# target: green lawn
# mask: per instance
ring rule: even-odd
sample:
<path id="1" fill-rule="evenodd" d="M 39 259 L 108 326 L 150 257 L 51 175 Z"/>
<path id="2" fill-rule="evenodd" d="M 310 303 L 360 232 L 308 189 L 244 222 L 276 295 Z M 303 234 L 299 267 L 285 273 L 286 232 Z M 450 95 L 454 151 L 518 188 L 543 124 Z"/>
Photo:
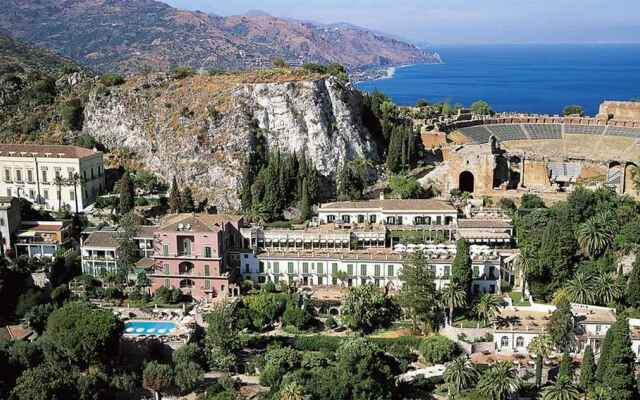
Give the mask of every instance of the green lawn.
<path id="1" fill-rule="evenodd" d="M 519 291 L 513 291 L 509 293 L 510 297 L 511 297 L 513 306 L 530 306 L 530 305 L 529 301 L 524 298 L 523 297 L 521 292 Z"/>
<path id="2" fill-rule="evenodd" d="M 460 328 L 462 324 L 462 328 L 479 328 L 477 327 L 483 328 L 487 327 L 484 323 L 474 319 L 470 319 L 464 316 L 459 316 L 455 318 L 454 319 L 453 327 Z"/>

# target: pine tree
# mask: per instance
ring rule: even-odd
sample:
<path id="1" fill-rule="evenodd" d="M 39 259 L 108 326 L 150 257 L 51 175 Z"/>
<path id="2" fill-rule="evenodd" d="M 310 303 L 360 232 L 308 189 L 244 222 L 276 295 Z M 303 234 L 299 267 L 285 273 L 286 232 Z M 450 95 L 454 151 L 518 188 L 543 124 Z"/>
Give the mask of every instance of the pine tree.
<path id="1" fill-rule="evenodd" d="M 181 196 L 181 201 L 180 199 L 181 207 L 181 212 L 188 213 L 194 212 L 195 207 L 191 188 L 188 186 L 182 191 Z"/>
<path id="2" fill-rule="evenodd" d="M 301 216 L 303 221 L 306 221 L 310 219 L 312 214 L 311 209 L 311 202 L 309 193 L 308 188 L 307 180 L 305 178 L 302 185 L 302 197 L 300 207 Z"/>
<path id="3" fill-rule="evenodd" d="M 616 399 L 625 400 L 631 400 L 637 398 L 637 389 L 635 381 L 635 354 L 632 350 L 628 319 L 623 317 L 618 319 L 614 325 L 609 329 L 613 331 L 608 348 L 608 355 L 605 364 L 606 369 L 602 371 L 600 383 L 614 393 Z"/>
<path id="4" fill-rule="evenodd" d="M 593 352 L 590 345 L 585 349 L 581 367 L 580 372 L 580 386 L 584 392 L 589 390 L 595 380 L 595 375 L 596 369 Z"/>
<path id="5" fill-rule="evenodd" d="M 427 264 L 427 260 L 422 252 L 420 251 L 413 254 L 410 260 L 403 268 L 400 279 L 403 283 L 401 291 L 398 297 L 400 303 L 404 309 L 408 311 L 409 317 L 412 321 L 414 330 L 418 330 L 418 322 L 422 322 L 427 323 L 430 328 L 437 326 L 437 318 L 440 314 L 439 305 L 436 288 L 432 274 Z"/>
<path id="6" fill-rule="evenodd" d="M 120 215 L 124 215 L 133 209 L 135 204 L 134 201 L 134 186 L 131 180 L 129 175 L 129 171 L 125 169 L 124 173 L 118 183 L 119 192 L 119 196 L 118 209 Z"/>
<path id="7" fill-rule="evenodd" d="M 473 277 L 472 264 L 468 242 L 464 239 L 459 239 L 456 244 L 456 255 L 453 261 L 452 268 L 452 283 L 464 289 L 465 289 L 469 298 L 471 295 L 471 288 Z"/>
<path id="8" fill-rule="evenodd" d="M 174 176 L 172 182 L 171 190 L 169 196 L 169 206 L 172 212 L 177 213 L 181 211 L 182 207 L 181 196 L 176 177 Z"/>
<path id="9" fill-rule="evenodd" d="M 638 254 L 633 264 L 633 268 L 628 281 L 626 289 L 626 294 L 625 298 L 629 306 L 637 308 L 640 307 L 640 254 Z"/>
<path id="10" fill-rule="evenodd" d="M 564 352 L 561 361 L 557 378 L 558 381 L 564 379 L 571 381 L 573 380 L 573 371 L 572 358 L 568 352 Z"/>

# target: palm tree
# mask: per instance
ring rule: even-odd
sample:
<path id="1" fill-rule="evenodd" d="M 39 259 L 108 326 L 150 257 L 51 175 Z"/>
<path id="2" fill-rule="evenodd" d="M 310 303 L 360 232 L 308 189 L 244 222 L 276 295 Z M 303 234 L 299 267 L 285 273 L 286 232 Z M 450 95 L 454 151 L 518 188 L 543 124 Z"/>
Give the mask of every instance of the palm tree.
<path id="1" fill-rule="evenodd" d="M 521 254 L 517 258 L 515 262 L 516 263 L 516 267 L 518 271 L 522 278 L 522 297 L 525 298 L 526 294 L 526 284 L 527 274 L 534 262 L 534 259 L 529 255 L 527 250 L 523 247 Z"/>
<path id="2" fill-rule="evenodd" d="M 594 285 L 594 296 L 599 304 L 607 305 L 617 300 L 622 296 L 624 289 L 615 278 L 612 273 L 601 273 L 595 278 Z"/>
<path id="3" fill-rule="evenodd" d="M 594 258 L 602 254 L 611 244 L 615 233 L 614 232 L 615 221 L 613 217 L 610 213 L 601 213 L 590 218 L 578 227 L 576 234 L 578 242 L 583 253 L 589 257 Z"/>
<path id="4" fill-rule="evenodd" d="M 57 173 L 54 179 L 54 183 L 57 187 L 58 212 L 59 211 L 60 211 L 62 206 L 62 202 L 61 197 L 62 196 L 61 191 L 62 186 L 65 184 L 64 180 L 59 173 Z"/>
<path id="5" fill-rule="evenodd" d="M 469 359 L 465 354 L 455 359 L 447 365 L 444 375 L 444 380 L 447 386 L 449 397 L 452 399 L 463 390 L 472 387 L 478 380 L 479 374 L 473 363 Z"/>
<path id="6" fill-rule="evenodd" d="M 278 393 L 278 400 L 304 400 L 303 388 L 296 382 L 290 382 L 282 386 L 282 387 Z"/>
<path id="7" fill-rule="evenodd" d="M 474 308 L 476 314 L 479 320 L 486 326 L 489 322 L 496 314 L 501 303 L 500 297 L 494 294 L 484 294 Z"/>
<path id="8" fill-rule="evenodd" d="M 455 308 L 462 307 L 466 302 L 466 291 L 458 285 L 451 283 L 445 287 L 441 291 L 441 296 L 445 304 L 448 308 L 448 321 L 450 325 L 453 323 L 453 313 Z"/>
<path id="9" fill-rule="evenodd" d="M 537 336 L 529 343 L 528 348 L 529 353 L 536 356 L 536 369 L 535 373 L 536 379 L 536 386 L 539 387 L 541 382 L 542 372 L 542 367 L 544 359 L 550 354 L 553 349 L 553 342 L 551 337 L 547 334 L 543 334 Z"/>
<path id="10" fill-rule="evenodd" d="M 571 302 L 583 304 L 591 304 L 594 299 L 594 281 L 592 276 L 584 272 L 578 272 L 571 281 L 568 282 L 567 289 L 569 294 L 569 298 Z"/>
<path id="11" fill-rule="evenodd" d="M 579 400 L 581 396 L 579 391 L 572 383 L 570 379 L 560 379 L 552 385 L 545 387 L 540 393 L 540 400 Z"/>
<path id="12" fill-rule="evenodd" d="M 513 397 L 520 389 L 521 383 L 518 372 L 510 361 L 498 361 L 484 372 L 477 386 L 477 391 L 486 398 L 490 400 L 507 400 Z"/>
<path id="13" fill-rule="evenodd" d="M 77 215 L 78 211 L 78 193 L 77 189 L 78 185 L 82 185 L 84 182 L 84 180 L 77 172 L 73 174 L 73 176 L 68 180 L 68 184 L 72 186 L 74 191 L 75 208 L 75 212 Z"/>

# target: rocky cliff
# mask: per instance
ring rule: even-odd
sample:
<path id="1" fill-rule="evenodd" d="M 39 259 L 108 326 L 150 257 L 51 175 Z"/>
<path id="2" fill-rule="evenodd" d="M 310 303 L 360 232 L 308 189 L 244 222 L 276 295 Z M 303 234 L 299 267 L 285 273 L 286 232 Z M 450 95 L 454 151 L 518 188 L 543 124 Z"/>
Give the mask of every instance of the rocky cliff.
<path id="1" fill-rule="evenodd" d="M 305 152 L 314 162 L 322 175 L 331 176 L 343 160 L 358 157 L 377 159 L 376 146 L 362 122 L 362 99 L 360 93 L 336 78 L 309 74 L 300 70 L 283 70 L 192 77 L 177 80 L 164 74 L 153 74 L 129 79 L 125 85 L 106 88 L 99 85 L 92 91 L 84 108 L 84 132 L 90 134 L 111 151 L 113 157 L 121 156 L 169 180 L 175 174 L 180 181 L 192 184 L 197 195 L 224 209 L 236 209 L 239 205 L 237 193 L 249 153 L 255 144 L 255 136 L 259 132 L 265 136 L 268 147 L 288 152 Z"/>

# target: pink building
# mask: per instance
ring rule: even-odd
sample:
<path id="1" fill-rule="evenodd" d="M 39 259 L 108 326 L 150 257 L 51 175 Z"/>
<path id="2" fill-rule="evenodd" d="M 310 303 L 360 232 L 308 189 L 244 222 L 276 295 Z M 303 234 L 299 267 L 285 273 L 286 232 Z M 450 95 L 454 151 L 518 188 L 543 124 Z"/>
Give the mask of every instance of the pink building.
<path id="1" fill-rule="evenodd" d="M 151 289 L 152 293 L 163 286 L 170 288 L 180 288 L 185 294 L 189 294 L 196 300 L 236 294 L 237 286 L 230 280 L 232 271 L 225 257 L 228 250 L 241 245 L 239 230 L 243 217 L 217 214 L 178 214 L 169 217 L 154 233 L 154 250 L 152 267 L 148 273 L 152 285 Z"/>

